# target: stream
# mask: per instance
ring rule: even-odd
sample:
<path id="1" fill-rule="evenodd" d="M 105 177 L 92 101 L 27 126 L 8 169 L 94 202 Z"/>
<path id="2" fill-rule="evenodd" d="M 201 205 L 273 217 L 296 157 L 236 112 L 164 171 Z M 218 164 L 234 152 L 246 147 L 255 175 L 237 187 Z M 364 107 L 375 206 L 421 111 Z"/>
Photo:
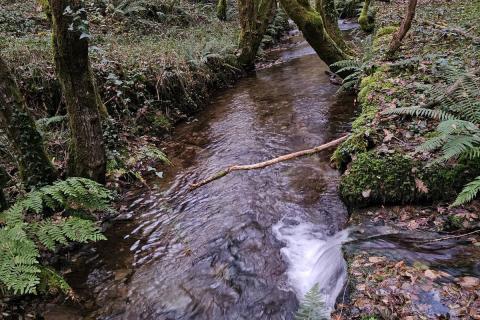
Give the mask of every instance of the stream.
<path id="1" fill-rule="evenodd" d="M 108 243 L 97 246 L 75 258 L 75 263 L 81 270 L 68 274 L 68 279 L 80 296 L 93 295 L 86 307 L 94 311 L 89 317 L 99 319 L 292 319 L 298 306 L 298 298 L 321 279 L 323 293 L 330 309 L 343 285 L 345 265 L 339 245 L 320 262 L 329 268 L 328 274 L 306 275 L 307 271 L 317 264 L 315 251 L 347 223 L 347 211 L 336 191 L 339 174 L 329 166 L 329 152 L 272 166 L 259 171 L 236 173 L 190 192 L 188 185 L 206 178 L 222 168 L 235 163 L 254 163 L 280 155 L 322 144 L 340 136 L 347 131 L 353 116 L 353 101 L 336 98 L 335 93 L 338 87 L 331 84 L 325 72 L 328 68 L 305 42 L 300 42 L 291 48 L 279 53 L 278 59 L 282 62 L 241 80 L 232 88 L 220 93 L 196 120 L 176 128 L 178 159 L 173 159 L 174 166 L 159 183 L 159 188 L 134 192 L 126 202 L 131 204 L 123 209 L 121 217 L 107 231 Z M 303 252 L 310 257 L 303 260 Z"/>
<path id="2" fill-rule="evenodd" d="M 260 70 L 256 74 L 240 80 L 234 87 L 219 93 L 208 108 L 195 119 L 179 126 L 175 132 L 175 143 L 172 147 L 172 166 L 154 188 L 132 191 L 122 202 L 121 214 L 107 231 L 108 241 L 90 247 L 74 257 L 74 271 L 67 274 L 67 279 L 81 299 L 84 310 L 50 309 L 49 319 L 83 319 L 293 319 L 301 298 L 317 282 L 327 309 L 331 310 L 346 281 L 346 265 L 340 245 L 355 233 L 345 228 L 348 218 L 347 210 L 337 194 L 339 173 L 329 165 L 330 152 L 277 164 L 262 170 L 233 173 L 193 191 L 189 191 L 190 184 L 201 180 L 232 164 L 248 164 L 319 145 L 339 137 L 347 131 L 354 115 L 353 100 L 335 96 L 338 87 L 331 84 L 325 72 L 327 67 L 306 43 L 300 41 L 288 49 L 278 53 L 279 64 Z M 387 245 L 378 242 L 373 242 L 372 249 Z"/>

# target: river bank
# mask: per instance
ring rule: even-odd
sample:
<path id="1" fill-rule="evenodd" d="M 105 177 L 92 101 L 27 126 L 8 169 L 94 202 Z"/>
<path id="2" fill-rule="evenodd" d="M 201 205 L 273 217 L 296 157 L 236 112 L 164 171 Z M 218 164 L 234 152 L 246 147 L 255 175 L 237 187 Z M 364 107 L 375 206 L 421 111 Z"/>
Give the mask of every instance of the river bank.
<path id="1" fill-rule="evenodd" d="M 479 205 L 477 199 L 465 206 L 453 208 L 449 207 L 462 187 L 479 173 L 478 163 L 463 161 L 450 161 L 444 166 L 427 166 L 437 154 L 416 151 L 421 144 L 434 136 L 438 120 L 406 115 L 382 114 L 383 111 L 401 107 L 424 106 L 443 93 L 454 78 L 448 79 L 442 73 L 442 66 L 452 65 L 458 68 L 476 69 L 480 62 L 480 49 L 476 40 L 480 34 L 479 1 L 419 1 L 416 17 L 400 51 L 394 59 L 386 60 L 384 54 L 389 42 L 399 23 L 398 6 L 402 1 L 394 1 L 390 4 L 378 2 L 376 6 L 376 28 L 366 46 L 363 79 L 360 84 L 357 102 L 363 111 L 353 124 L 352 137 L 337 149 L 333 158 L 339 168 L 344 171 L 340 184 L 340 194 L 351 210 L 350 226 L 389 226 L 398 231 L 429 237 L 430 244 L 409 240 L 398 247 L 398 242 L 387 239 L 370 246 L 351 248 L 344 248 L 349 268 L 348 293 L 340 299 L 333 319 L 477 319 L 480 308 L 480 275 L 478 262 L 480 243 L 479 233 L 467 234 L 480 228 Z M 468 235 L 459 238 L 456 245 L 440 240 L 445 237 L 455 237 L 464 234 Z M 457 246 L 462 246 L 462 253 L 451 251 Z"/>
<path id="2" fill-rule="evenodd" d="M 286 50 L 277 52 L 276 60 L 283 61 L 240 80 L 235 86 L 218 94 L 207 109 L 196 116 L 196 120 L 183 123 L 175 129 L 175 136 L 165 150 L 173 164 L 163 172 L 165 177 L 149 180 L 149 188 L 144 187 L 125 195 L 120 214 L 106 231 L 107 241 L 94 245 L 72 257 L 73 267 L 65 275 L 78 295 L 78 301 L 59 301 L 47 306 L 44 315 L 51 319 L 71 318 L 102 319 L 159 319 L 168 318 L 227 319 L 252 318 L 256 319 L 293 318 L 304 290 L 314 279 L 299 281 L 292 288 L 290 273 L 298 269 L 286 261 L 282 249 L 286 241 L 292 244 L 303 239 L 299 236 L 287 237 L 298 226 L 306 226 L 304 236 L 310 235 L 318 243 L 343 228 L 348 214 L 336 193 L 338 172 L 330 167 L 328 154 L 317 156 L 263 170 L 261 176 L 253 172 L 235 175 L 191 192 L 189 186 L 232 162 L 252 162 L 325 142 L 345 132 L 353 114 L 351 100 L 340 99 L 334 95 L 336 88 L 325 73 L 327 67 L 304 42 L 295 42 Z M 342 268 L 343 260 L 340 254 L 330 261 L 332 281 L 337 275 L 337 267 Z M 337 282 L 325 282 L 325 290 L 334 292 Z"/>
<path id="3" fill-rule="evenodd" d="M 143 184 L 145 178 L 160 173 L 150 169 L 165 160 L 158 146 L 162 136 L 169 136 L 176 124 L 190 119 L 197 112 L 205 107 L 217 90 L 228 87 L 245 74 L 237 64 L 235 53 L 238 39 L 238 14 L 234 6 L 229 10 L 226 22 L 218 20 L 214 3 L 195 4 L 188 1 L 173 2 L 153 1 L 146 3 L 115 2 L 90 0 L 86 2 L 91 40 L 90 57 L 99 92 L 110 116 L 104 125 L 108 161 L 107 172 L 110 187 L 124 187 L 128 184 Z M 5 2 L 0 5 L 0 49 L 13 70 L 25 97 L 28 106 L 46 140 L 47 150 L 60 172 L 64 171 L 68 131 L 60 87 L 55 75 L 49 22 L 40 5 L 33 0 L 18 2 Z M 0 164 L 6 167 L 11 180 L 5 191 L 8 197 L 15 198 L 21 191 L 10 148 L 4 139 L 0 139 L 2 154 Z M 290 27 L 286 17 L 280 9 L 265 37 L 262 48 L 266 49 L 275 45 Z"/>
<path id="4" fill-rule="evenodd" d="M 116 213 L 97 217 L 106 232 L 131 199 L 128 190 L 150 189 L 146 181 L 156 179 L 158 183 L 173 170 L 172 165 L 178 165 L 178 155 L 186 162 L 194 156 L 192 147 L 186 143 L 181 150 L 175 150 L 171 141 L 175 138 L 175 128 L 182 123 L 195 122 L 197 113 L 206 107 L 219 90 L 227 88 L 246 75 L 237 64 L 235 53 L 238 36 L 238 19 L 235 7 L 228 11 L 227 21 L 219 21 L 216 16 L 214 3 L 193 3 L 185 1 L 168 4 L 160 0 L 129 7 L 117 2 L 87 1 L 87 9 L 90 20 L 91 45 L 90 56 L 94 73 L 101 96 L 111 116 L 104 124 L 108 161 L 107 186 L 117 191 Z M 14 71 L 31 112 L 46 141 L 46 147 L 60 173 L 65 169 L 68 128 L 59 85 L 55 75 L 51 44 L 51 33 L 48 21 L 40 5 L 35 1 L 13 2 L 8 1 L 0 3 L 0 50 Z M 75 301 L 78 297 L 74 291 L 64 294 L 51 291 L 41 296 L 5 297 L 0 294 L 0 318 L 5 319 L 21 317 L 42 319 L 45 312 L 52 320 L 78 317 Z M 0 165 L 6 168 L 10 179 L 5 189 L 7 201 L 22 196 L 23 190 L 10 147 L 0 133 Z M 71 246 L 44 258 L 60 270 L 67 279 L 77 255 L 83 256 L 88 249 Z M 266 51 L 279 44 L 290 27 L 285 15 L 279 11 L 267 32 L 261 48 Z M 66 311 L 57 313 L 66 300 Z M 264 54 L 260 53 L 260 60 L 265 61 Z"/>

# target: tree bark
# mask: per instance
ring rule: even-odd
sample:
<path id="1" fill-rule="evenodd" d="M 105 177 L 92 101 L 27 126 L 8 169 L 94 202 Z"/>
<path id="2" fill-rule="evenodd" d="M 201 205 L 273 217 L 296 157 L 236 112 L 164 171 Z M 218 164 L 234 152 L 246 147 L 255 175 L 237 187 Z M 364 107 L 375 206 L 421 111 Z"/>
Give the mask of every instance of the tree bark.
<path id="1" fill-rule="evenodd" d="M 19 169 L 20 175 L 27 189 L 51 183 L 56 179 L 57 175 L 55 170 L 45 151 L 44 146 L 43 139 L 27 109 L 25 100 L 14 77 L 5 61 L 0 56 L 0 126 L 5 129 L 6 134 L 14 149 Z"/>
<path id="2" fill-rule="evenodd" d="M 9 177 L 6 171 L 1 167 L 0 168 L 0 212 L 6 209 L 8 204 L 7 203 L 5 196 L 3 192 L 3 189 L 6 185 L 9 180 Z"/>
<path id="3" fill-rule="evenodd" d="M 337 43 L 340 48 L 344 50 L 348 50 L 348 47 L 343 37 L 343 35 L 338 25 L 338 15 L 335 4 L 335 0 L 315 0 L 315 8 L 317 12 L 319 12 L 322 17 L 326 30 L 332 39 Z"/>
<path id="4" fill-rule="evenodd" d="M 241 66 L 247 69 L 253 69 L 256 55 L 260 46 L 265 33 L 275 14 L 276 2 L 275 0 L 238 0 L 239 18 L 241 31 L 239 41 L 239 49 L 238 60 Z"/>
<path id="5" fill-rule="evenodd" d="M 69 148 L 68 175 L 86 177 L 101 183 L 105 183 L 106 163 L 105 150 L 101 124 L 100 111 L 104 109 L 94 81 L 88 54 L 88 30 L 84 29 L 87 24 L 86 12 L 83 8 L 83 0 L 49 0 L 52 17 L 53 41 L 56 70 L 62 89 L 68 113 L 71 140 Z"/>
<path id="6" fill-rule="evenodd" d="M 373 21 L 370 21 L 368 14 L 371 2 L 371 0 L 365 0 L 364 4 L 361 11 L 358 21 L 362 30 L 366 32 L 370 32 L 374 29 L 374 25 Z"/>
<path id="7" fill-rule="evenodd" d="M 218 1 L 216 9 L 217 18 L 222 21 L 226 21 L 227 17 L 227 1 L 225 0 L 218 0 Z"/>
<path id="8" fill-rule="evenodd" d="M 407 33 L 411 27 L 412 22 L 414 18 L 417 4 L 417 0 L 410 0 L 407 7 L 405 16 L 398 31 L 394 35 L 390 43 L 387 55 L 391 56 L 400 48 L 402 41 Z"/>
<path id="9" fill-rule="evenodd" d="M 288 15 L 296 24 L 307 41 L 317 53 L 319 57 L 329 65 L 348 58 L 348 56 L 327 32 L 321 14 L 316 11 L 312 8 L 307 0 L 279 0 Z"/>

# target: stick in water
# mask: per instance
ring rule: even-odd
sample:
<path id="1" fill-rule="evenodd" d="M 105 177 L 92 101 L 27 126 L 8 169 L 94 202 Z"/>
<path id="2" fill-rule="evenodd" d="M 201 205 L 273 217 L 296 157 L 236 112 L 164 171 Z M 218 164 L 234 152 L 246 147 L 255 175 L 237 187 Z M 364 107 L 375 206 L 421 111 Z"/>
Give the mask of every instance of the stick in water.
<path id="1" fill-rule="evenodd" d="M 200 187 L 213 181 L 221 178 L 234 171 L 249 170 L 260 169 L 281 162 L 305 156 L 314 154 L 326 149 L 336 146 L 347 139 L 349 135 L 345 135 L 337 139 L 316 147 L 309 149 L 303 150 L 288 154 L 272 159 L 262 162 L 253 164 L 245 165 L 233 165 L 198 183 L 195 183 L 190 186 L 190 190 L 194 190 Z"/>

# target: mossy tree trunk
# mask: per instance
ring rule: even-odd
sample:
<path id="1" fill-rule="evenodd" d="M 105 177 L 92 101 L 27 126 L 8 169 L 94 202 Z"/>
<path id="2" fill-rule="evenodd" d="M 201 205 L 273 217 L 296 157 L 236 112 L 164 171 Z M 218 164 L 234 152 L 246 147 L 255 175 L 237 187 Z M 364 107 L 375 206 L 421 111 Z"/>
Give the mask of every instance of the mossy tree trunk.
<path id="1" fill-rule="evenodd" d="M 226 21 L 227 17 L 227 0 L 218 0 L 216 9 L 216 13 L 219 20 L 224 21 Z"/>
<path id="2" fill-rule="evenodd" d="M 322 17 L 326 30 L 330 36 L 336 43 L 340 48 L 344 50 L 348 50 L 348 47 L 344 39 L 341 31 L 338 25 L 338 15 L 335 3 L 335 0 L 315 0 L 315 9 Z"/>
<path id="3" fill-rule="evenodd" d="M 27 189 L 51 183 L 55 180 L 57 176 L 56 172 L 45 151 L 44 147 L 43 138 L 37 129 L 34 121 L 27 109 L 25 99 L 21 93 L 17 83 L 7 64 L 1 56 L 0 58 L 0 125 L 4 130 L 14 149 L 18 164 L 20 175 Z"/>
<path id="4" fill-rule="evenodd" d="M 241 31 L 239 41 L 239 49 L 238 60 L 241 66 L 247 69 L 253 69 L 256 55 L 266 31 L 275 14 L 276 4 L 276 0 L 238 0 L 238 5 Z"/>
<path id="5" fill-rule="evenodd" d="M 8 204 L 7 203 L 5 196 L 3 192 L 3 189 L 6 185 L 9 180 L 9 177 L 7 173 L 4 169 L 5 168 L 0 167 L 0 212 L 6 209 Z"/>
<path id="6" fill-rule="evenodd" d="M 365 0 L 358 21 L 362 30 L 366 32 L 370 32 L 374 29 L 374 24 L 371 20 L 368 15 L 371 2 L 371 0 Z"/>
<path id="7" fill-rule="evenodd" d="M 86 13 L 83 7 L 83 0 L 49 0 L 52 17 L 53 41 L 56 70 L 62 89 L 68 113 L 71 139 L 69 148 L 68 175 L 89 178 L 101 183 L 105 182 L 106 163 L 105 149 L 101 124 L 100 111 L 104 109 L 95 85 L 88 54 L 88 42 L 89 36 L 87 27 Z"/>
<path id="8" fill-rule="evenodd" d="M 329 65 L 336 62 L 347 59 L 348 56 L 329 34 L 327 31 L 321 14 L 312 8 L 307 0 L 280 0 L 280 2 L 287 14 L 296 24 L 307 41 L 317 53 L 319 57 Z"/>
<path id="9" fill-rule="evenodd" d="M 400 47 L 403 39 L 411 27 L 412 22 L 414 18 L 417 4 L 417 0 L 410 0 L 407 7 L 405 16 L 398 31 L 394 35 L 388 49 L 387 55 L 392 56 Z"/>

